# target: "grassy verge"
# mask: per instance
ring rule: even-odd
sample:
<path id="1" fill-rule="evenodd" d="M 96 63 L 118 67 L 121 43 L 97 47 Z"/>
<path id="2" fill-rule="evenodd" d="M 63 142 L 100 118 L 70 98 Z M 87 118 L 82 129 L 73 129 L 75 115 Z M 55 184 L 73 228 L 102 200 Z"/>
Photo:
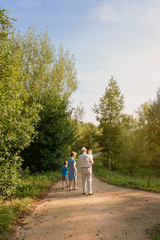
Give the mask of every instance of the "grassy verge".
<path id="1" fill-rule="evenodd" d="M 61 172 L 59 169 L 58 171 L 54 172 L 49 172 L 41 174 L 39 173 L 32 175 L 27 175 L 23 177 L 22 181 L 22 185 L 18 190 L 15 197 L 16 198 L 11 201 L 5 201 L 4 203 L 0 203 L 0 240 L 4 240 L 8 238 L 9 235 L 13 229 L 14 224 L 23 213 L 27 210 L 31 203 L 33 203 L 33 200 L 40 196 L 44 193 L 45 189 L 53 184 L 53 182 L 57 181 L 60 176 Z"/>
<path id="2" fill-rule="evenodd" d="M 157 177 L 153 174 L 155 173 L 148 173 L 148 170 L 142 169 L 137 169 L 134 174 L 135 175 L 130 176 L 124 169 L 120 169 L 115 171 L 110 171 L 104 167 L 102 163 L 103 159 L 101 156 L 95 159 L 94 170 L 95 175 L 100 179 L 105 182 L 113 184 L 124 187 L 142 190 L 145 190 L 152 191 L 160 193 L 160 178 Z"/>

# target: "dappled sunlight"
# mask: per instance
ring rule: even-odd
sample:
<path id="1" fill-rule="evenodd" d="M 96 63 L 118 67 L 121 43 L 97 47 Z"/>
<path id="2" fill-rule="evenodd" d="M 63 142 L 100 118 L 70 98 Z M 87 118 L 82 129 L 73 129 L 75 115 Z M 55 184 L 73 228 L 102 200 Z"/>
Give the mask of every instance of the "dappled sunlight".
<path id="1" fill-rule="evenodd" d="M 77 240 L 81 240 L 106 239 L 111 240 L 116 238 L 123 240 L 135 240 L 138 235 L 140 240 L 147 239 L 144 229 L 148 228 L 155 225 L 159 222 L 159 215 L 157 215 L 160 208 L 160 195 L 155 193 L 151 193 L 124 188 L 114 186 L 100 181 L 93 176 L 93 183 L 94 195 L 92 196 L 82 194 L 81 180 L 79 171 L 78 180 L 78 185 L 79 189 L 70 191 L 66 187 L 63 191 L 61 188 L 61 181 L 57 182 L 51 189 L 47 196 L 43 197 L 40 204 L 38 204 L 33 212 L 24 222 L 25 228 L 19 229 L 19 239 L 31 240 L 40 240 L 47 239 L 62 240 L 66 239 Z"/>

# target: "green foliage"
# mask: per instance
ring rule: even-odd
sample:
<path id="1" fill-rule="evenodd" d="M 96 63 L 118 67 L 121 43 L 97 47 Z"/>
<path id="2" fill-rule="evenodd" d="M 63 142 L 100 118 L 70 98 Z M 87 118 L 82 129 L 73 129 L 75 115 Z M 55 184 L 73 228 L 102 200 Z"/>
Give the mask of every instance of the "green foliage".
<path id="1" fill-rule="evenodd" d="M 63 96 L 68 99 L 75 90 L 77 89 L 78 85 L 77 78 L 77 74 L 75 68 L 75 59 L 73 54 L 70 58 L 70 53 L 68 49 L 66 52 L 61 44 L 58 51 L 58 54 L 55 56 L 54 61 L 52 68 L 51 82 L 52 82 L 55 88 L 59 95 Z"/>
<path id="2" fill-rule="evenodd" d="M 146 166 L 145 159 L 146 155 L 145 152 L 145 148 L 144 141 L 142 141 L 141 136 L 141 131 L 142 130 L 138 129 L 138 125 L 137 121 L 133 116 L 129 115 L 123 115 L 122 124 L 123 128 L 122 129 L 122 142 L 120 154 L 118 155 L 119 163 L 119 164 L 123 164 L 126 170 L 127 169 L 129 174 L 133 174 L 135 168 L 143 165 L 143 167 Z"/>
<path id="3" fill-rule="evenodd" d="M 54 47 L 50 42 L 47 32 L 40 35 L 36 34 L 35 29 L 30 29 L 24 36 L 17 34 L 16 39 L 22 50 L 21 58 L 24 63 L 24 67 L 23 71 L 29 75 L 25 85 L 27 90 L 30 94 L 30 101 L 39 103 L 43 108 L 40 113 L 41 120 L 36 129 L 38 135 L 35 142 L 31 144 L 28 148 L 23 151 L 22 155 L 25 160 L 23 166 L 28 166 L 31 171 L 53 170 L 60 166 L 63 158 L 64 158 L 69 145 L 71 145 L 74 141 L 74 130 L 71 121 L 71 115 L 68 103 L 72 92 L 76 90 L 77 84 L 75 65 L 75 60 L 73 56 L 70 57 L 69 50 L 65 51 L 61 45 L 57 55 Z"/>
<path id="4" fill-rule="evenodd" d="M 157 178 L 156 173 L 156 172 L 149 170 L 137 168 L 133 175 L 131 176 L 125 168 L 120 168 L 116 170 L 112 171 L 110 171 L 106 168 L 105 168 L 103 163 L 106 162 L 106 156 L 101 156 L 96 158 L 96 160 L 94 166 L 94 172 L 98 178 L 100 178 L 102 181 L 124 187 L 136 189 L 147 190 L 158 192 L 160 192 L 159 186 L 160 182 L 160 178 Z"/>
<path id="5" fill-rule="evenodd" d="M 0 240 L 7 240 L 8 238 L 9 233 L 13 230 L 13 225 L 15 222 L 26 209 L 32 201 L 30 198 L 25 198 L 21 200 L 18 200 L 18 199 L 11 202 L 6 202 L 0 205 Z"/>
<path id="6" fill-rule="evenodd" d="M 110 159 L 110 162 L 112 162 L 112 168 L 116 166 L 115 162 L 113 165 L 113 159 L 116 159 L 116 156 L 120 151 L 122 143 L 121 135 L 122 129 L 121 131 L 121 126 L 122 112 L 124 105 L 124 98 L 117 84 L 116 79 L 115 81 L 113 77 L 111 77 L 107 87 L 106 86 L 105 92 L 102 98 L 100 98 L 100 102 L 99 105 L 95 104 L 94 109 L 93 109 L 96 114 L 97 121 L 99 121 L 99 125 L 100 133 L 98 141 L 99 141 L 99 145 L 102 149 L 103 152 L 107 152 L 108 155 Z M 109 168 L 111 168 L 111 164 L 110 163 Z"/>
<path id="7" fill-rule="evenodd" d="M 95 103 L 94 109 L 93 109 L 96 114 L 97 121 L 99 121 L 100 125 L 104 126 L 102 125 L 110 124 L 111 126 L 115 126 L 119 125 L 120 119 L 121 119 L 122 111 L 124 107 L 124 98 L 119 88 L 116 79 L 115 81 L 113 77 L 111 77 L 107 87 L 106 87 L 104 95 L 100 98 L 100 102 L 99 105 L 96 105 Z"/>
<path id="8" fill-rule="evenodd" d="M 72 92 L 76 90 L 78 84 L 76 78 L 75 61 L 74 56 L 70 57 L 69 50 L 65 51 L 61 45 L 57 55 L 55 49 L 51 42 L 46 31 L 44 34 L 37 35 L 34 29 L 29 29 L 27 33 L 23 35 L 16 33 L 12 27 L 12 23 L 13 19 L 10 18 L 5 10 L 0 10 L 0 36 L 1 40 L 0 51 L 0 67 L 1 71 L 0 76 L 0 145 L 0 193 L 5 198 L 9 197 L 16 192 L 17 187 L 21 184 L 20 177 L 20 173 L 21 165 L 23 161 L 20 156 L 24 156 L 25 160 L 24 165 L 34 171 L 40 171 L 44 170 L 55 169 L 60 165 L 60 161 L 74 140 L 74 130 L 71 121 L 71 115 L 68 103 Z"/>
<path id="9" fill-rule="evenodd" d="M 14 19 L 9 17 L 8 13 L 5 9 L 1 9 L 1 6 L 0 8 L 0 41 L 2 41 L 1 44 L 4 40 L 5 41 L 6 38 L 8 38 L 8 36 L 10 33 L 10 31 L 13 27 L 12 22 L 16 20 Z"/>
<path id="10" fill-rule="evenodd" d="M 137 126 L 129 132 L 132 134 L 132 151 L 136 158 L 135 165 L 138 166 L 142 166 L 147 168 L 151 168 L 155 169 L 158 174 L 160 167 L 160 143 L 159 139 L 160 129 L 159 124 L 160 126 L 160 94 L 158 89 L 157 94 L 157 98 L 149 103 L 145 103 L 139 107 L 138 111 L 137 112 L 138 115 L 137 120 Z"/>
<path id="11" fill-rule="evenodd" d="M 21 186 L 18 189 L 16 193 L 16 199 L 12 199 L 12 201 L 8 202 L 6 201 L 0 204 L 0 240 L 7 240 L 8 238 L 9 233 L 13 230 L 13 225 L 17 220 L 28 208 L 35 198 L 39 197 L 40 195 L 44 193 L 45 189 L 55 182 L 59 178 L 61 174 L 61 170 L 59 170 L 55 172 L 38 173 L 33 175 L 31 174 L 27 174 L 23 175 Z"/>
<path id="12" fill-rule="evenodd" d="M 148 150 L 150 154 L 150 166 L 158 170 L 160 169 L 160 137 L 159 139 L 160 133 L 160 89 L 158 89 L 157 94 L 157 98 L 153 101 L 150 103 L 150 107 L 147 113 L 147 130 L 146 128 L 148 143 Z"/>
<path id="13" fill-rule="evenodd" d="M 75 139 L 74 135 L 75 135 L 74 129 L 72 123 L 70 119 L 71 114 L 68 110 L 68 101 L 64 98 L 63 100 L 54 90 L 48 90 L 43 96 L 41 100 L 41 105 L 43 106 L 43 110 L 41 111 L 40 116 L 41 120 L 37 128 L 38 135 L 36 141 L 29 146 L 22 154 L 24 161 L 24 166 L 28 166 L 30 170 L 34 172 L 39 171 L 54 170 L 61 166 L 63 159 L 64 161 L 66 151 L 64 150 L 70 145 L 72 145 Z"/>
<path id="14" fill-rule="evenodd" d="M 12 158 L 12 162 L 11 159 L 5 159 L 1 162 L 0 169 L 0 200 L 4 199 L 9 198 L 16 192 L 18 186 L 20 186 L 21 182 L 21 162 L 18 156 L 14 155 L 16 156 L 11 156 Z"/>
<path id="15" fill-rule="evenodd" d="M 69 50 L 65 51 L 62 45 L 59 48 L 58 53 L 56 53 L 56 49 L 51 43 L 47 32 L 40 34 L 36 34 L 35 29 L 30 28 L 25 34 L 21 35 L 19 33 L 15 36 L 15 40 L 22 49 L 21 61 L 24 63 L 23 70 L 28 76 L 28 78 L 26 82 L 26 86 L 31 95 L 31 100 L 39 100 L 44 92 L 49 89 L 54 87 L 58 94 L 58 95 L 65 96 L 65 98 L 69 98 L 74 91 L 76 90 L 78 85 L 77 80 L 75 66 L 75 59 L 73 55 L 70 58 L 70 54 Z"/>
<path id="16" fill-rule="evenodd" d="M 159 137 L 160 133 L 160 89 L 158 89 L 157 94 L 157 98 L 153 101 L 150 103 L 150 107 L 148 111 L 147 117 L 148 127 L 148 133 L 150 142 L 151 142 L 159 146 L 160 146 L 160 141 Z"/>
<path id="17" fill-rule="evenodd" d="M 25 175 L 22 177 L 23 183 L 19 187 L 16 192 L 15 197 L 20 199 L 28 197 L 33 199 L 36 198 L 42 194 L 47 187 L 48 187 L 60 177 L 61 173 L 61 168 L 54 172 L 53 171 L 49 171 L 41 173 L 37 173 Z"/>
<path id="18" fill-rule="evenodd" d="M 90 148 L 95 150 L 96 149 L 98 148 L 97 140 L 96 140 L 98 132 L 98 127 L 96 126 L 92 123 L 91 122 L 87 123 L 84 123 L 80 122 L 82 123 L 77 123 L 78 135 L 77 139 L 73 147 L 76 151 L 80 151 L 80 149 L 84 146 L 88 149 Z"/>
<path id="19" fill-rule="evenodd" d="M 1 70 L 0 79 L 0 143 L 0 190 L 1 196 L 5 197 L 9 197 L 15 193 L 17 187 L 20 183 L 19 176 L 20 178 L 19 169 L 21 165 L 21 161 L 18 156 L 19 152 L 29 145 L 35 135 L 35 125 L 38 123 L 39 119 L 38 113 L 40 108 L 37 103 L 28 104 L 30 96 L 25 87 L 25 83 L 27 76 L 23 71 L 23 64 L 20 57 L 21 55 L 21 50 L 14 40 L 14 33 L 11 27 L 10 18 L 6 15 L 4 9 L 1 12 L 1 32 L 1 36 L 3 39 L 2 43 L 0 46 L 0 66 Z"/>
<path id="20" fill-rule="evenodd" d="M 157 98 L 149 103 L 145 103 L 141 105 L 138 109 L 136 118 L 131 115 L 122 114 L 123 106 L 123 98 L 115 80 L 112 77 L 107 87 L 104 96 L 100 100 L 99 105 L 95 105 L 94 110 L 97 116 L 97 120 L 99 121 L 99 139 L 98 137 L 99 146 L 101 146 L 103 152 L 106 152 L 106 161 L 102 164 L 111 170 L 118 168 L 122 166 L 127 170 L 130 175 L 133 175 L 137 167 L 143 167 L 153 169 L 157 172 L 157 177 L 160 167 L 160 100 L 160 90 L 157 91 Z"/>

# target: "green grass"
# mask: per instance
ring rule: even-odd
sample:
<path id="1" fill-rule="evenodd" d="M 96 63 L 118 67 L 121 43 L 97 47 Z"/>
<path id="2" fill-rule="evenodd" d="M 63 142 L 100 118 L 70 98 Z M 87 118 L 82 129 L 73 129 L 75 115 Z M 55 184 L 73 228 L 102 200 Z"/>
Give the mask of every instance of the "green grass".
<path id="1" fill-rule="evenodd" d="M 59 171 L 52 172 L 42 173 L 44 174 L 38 173 L 33 175 L 29 174 L 23 177 L 22 181 L 22 185 L 18 190 L 15 196 L 15 198 L 10 201 L 6 201 L 2 203 L 0 203 L 0 240 L 4 240 L 8 238 L 9 234 L 13 231 L 13 226 L 21 215 L 28 210 L 29 207 L 32 202 L 33 204 L 33 200 L 42 195 L 48 187 L 52 185 L 55 181 L 57 181 L 61 174 L 61 170 L 57 170 Z"/>
<path id="2" fill-rule="evenodd" d="M 160 240 L 160 225 L 156 226 L 151 229 L 147 229 L 146 232 L 149 236 L 150 235 L 151 240 Z"/>
<path id="3" fill-rule="evenodd" d="M 110 171 L 102 165 L 103 158 L 101 156 L 96 158 L 94 166 L 94 172 L 97 177 L 103 181 L 111 184 L 115 184 L 115 185 L 124 187 L 131 188 L 135 189 L 152 191 L 160 193 L 160 178 L 156 177 L 153 171 L 146 169 L 140 169 L 140 168 L 135 171 L 133 176 L 130 176 L 127 171 L 126 169 L 121 169 L 113 171 Z"/>
<path id="4" fill-rule="evenodd" d="M 44 190 L 48 187 L 59 178 L 61 173 L 61 169 L 55 172 L 37 173 L 36 174 L 28 175 L 23 178 L 23 183 L 21 187 L 20 186 L 18 190 L 16 193 L 15 197 L 18 198 L 22 198 L 26 197 L 35 198 L 44 192 Z"/>

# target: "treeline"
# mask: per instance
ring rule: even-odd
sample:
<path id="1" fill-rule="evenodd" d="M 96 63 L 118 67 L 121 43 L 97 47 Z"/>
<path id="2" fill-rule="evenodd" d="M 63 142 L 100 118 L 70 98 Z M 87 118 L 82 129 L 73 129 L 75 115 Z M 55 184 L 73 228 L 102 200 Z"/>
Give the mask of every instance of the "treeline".
<path id="1" fill-rule="evenodd" d="M 37 34 L 34 29 L 30 29 L 23 35 L 15 31 L 13 24 L 15 20 L 10 17 L 6 10 L 0 9 L 0 195 L 5 198 L 14 194 L 21 181 L 22 168 L 24 169 L 29 168 L 30 172 L 53 170 L 57 169 L 61 165 L 63 157 L 71 151 L 70 147 L 74 144 L 77 134 L 74 123 L 71 119 L 72 109 L 70 105 L 70 99 L 71 95 L 77 88 L 78 84 L 76 75 L 75 62 L 74 56 L 70 55 L 69 50 L 65 51 L 61 45 L 57 51 L 51 43 L 47 33 Z"/>
<path id="2" fill-rule="evenodd" d="M 129 174 L 133 174 L 137 168 L 143 168 L 153 170 L 157 176 L 160 176 L 160 107 L 160 90 L 158 89 L 156 98 L 152 101 L 147 102 L 141 105 L 136 112 L 136 116 L 124 114 L 123 112 L 124 108 L 124 97 L 115 79 L 111 77 L 110 81 L 109 81 L 104 94 L 100 99 L 99 104 L 95 104 L 93 109 L 96 115 L 97 120 L 99 123 L 96 139 L 98 141 L 100 149 L 104 153 L 105 157 L 103 159 L 103 165 L 110 170 L 122 169 L 126 169 Z"/>

